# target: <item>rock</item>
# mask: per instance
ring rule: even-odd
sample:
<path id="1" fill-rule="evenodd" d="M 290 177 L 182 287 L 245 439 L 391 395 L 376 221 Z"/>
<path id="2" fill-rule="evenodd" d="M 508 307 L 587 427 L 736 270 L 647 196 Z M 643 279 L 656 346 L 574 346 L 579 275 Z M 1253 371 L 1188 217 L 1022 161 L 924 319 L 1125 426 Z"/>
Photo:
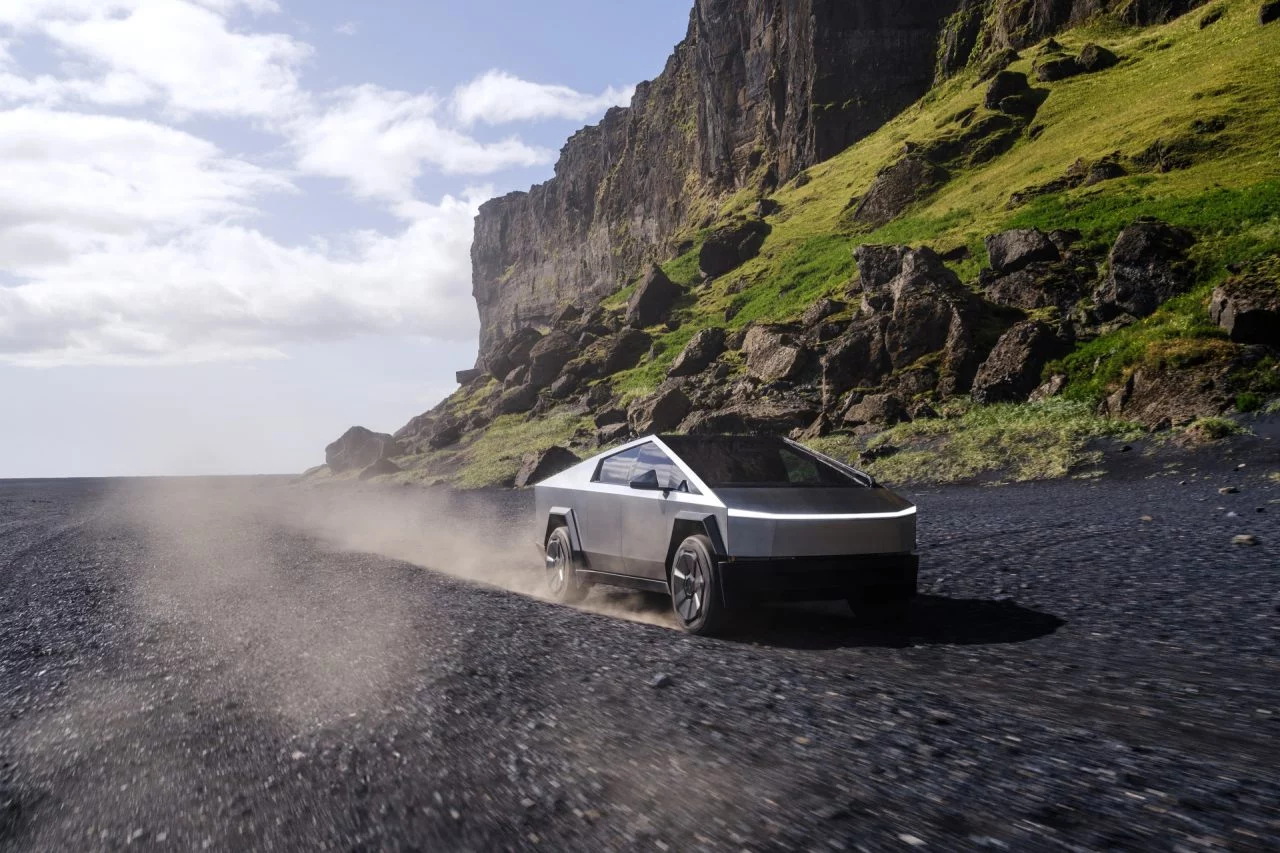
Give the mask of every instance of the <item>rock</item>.
<path id="1" fill-rule="evenodd" d="M 1128 172 L 1121 164 L 1113 160 L 1102 160 L 1090 166 L 1083 183 L 1087 186 L 1092 186 L 1102 182 L 1126 176 Z"/>
<path id="2" fill-rule="evenodd" d="M 361 426 L 353 426 L 336 441 L 326 446 L 326 464 L 336 473 L 366 468 L 382 459 L 402 455 L 402 449 L 397 441 L 389 434 L 375 433 Z"/>
<path id="3" fill-rule="evenodd" d="M 984 286 L 987 299 L 995 304 L 1026 311 L 1056 307 L 1067 313 L 1086 294 L 1094 279 L 1087 272 L 1062 264 L 1033 264 L 1026 268 L 1010 274 L 1001 276 L 984 274 L 980 278 Z"/>
<path id="4" fill-rule="evenodd" d="M 790 436 L 793 440 L 802 442 L 826 436 L 832 431 L 833 427 L 830 420 L 825 413 L 820 413 L 814 421 L 807 428 L 793 430 Z"/>
<path id="5" fill-rule="evenodd" d="M 778 201 L 768 198 L 758 200 L 755 211 L 757 217 L 761 219 L 778 213 L 781 209 L 781 205 Z"/>
<path id="6" fill-rule="evenodd" d="M 643 355 L 647 353 L 652 343 L 651 337 L 644 332 L 627 327 L 610 340 L 602 361 L 602 371 L 606 376 L 635 366 Z"/>
<path id="7" fill-rule="evenodd" d="M 522 465 L 515 481 L 516 488 L 521 488 L 538 483 L 582 461 L 573 453 L 562 446 L 552 446 L 539 452 L 525 454 L 522 460 Z"/>
<path id="8" fill-rule="evenodd" d="M 427 437 L 427 444 L 432 449 L 440 449 L 454 444 L 461 438 L 463 431 L 463 424 L 454 418 L 445 418 L 438 422 Z"/>
<path id="9" fill-rule="evenodd" d="M 669 377 L 691 376 L 700 373 L 708 367 L 723 353 L 725 344 L 724 328 L 714 327 L 697 331 L 667 371 Z"/>
<path id="10" fill-rule="evenodd" d="M 1255 546 L 1261 543 L 1257 537 L 1249 534 L 1240 534 L 1232 537 L 1232 545 L 1237 547 L 1246 546 Z"/>
<path id="11" fill-rule="evenodd" d="M 604 447 L 629 439 L 631 435 L 630 425 L 624 421 L 623 423 L 611 424 L 598 430 L 596 439 L 599 446 Z"/>
<path id="12" fill-rule="evenodd" d="M 1221 495 L 1237 494 L 1240 491 L 1238 487 L 1234 486 L 1229 486 L 1225 487 L 1219 488 L 1218 493 Z"/>
<path id="13" fill-rule="evenodd" d="M 854 254 L 863 291 L 871 291 L 881 288 L 901 273 L 904 255 L 911 249 L 904 246 L 892 246 L 866 244 L 855 247 Z"/>
<path id="14" fill-rule="evenodd" d="M 625 319 L 627 325 L 637 329 L 655 325 L 666 319 L 671 308 L 682 293 L 682 289 L 668 278 L 661 268 L 654 265 L 635 291 L 630 299 Z"/>
<path id="15" fill-rule="evenodd" d="M 738 400 L 719 410 L 694 412 L 681 425 L 681 431 L 696 434 L 747 434 L 784 435 L 810 424 L 818 414 L 817 408 L 805 400 L 769 398 L 760 400 Z"/>
<path id="16" fill-rule="evenodd" d="M 554 328 L 563 328 L 577 322 L 583 317 L 584 313 L 581 307 L 573 303 L 569 303 L 559 310 L 551 319 L 551 326 Z"/>
<path id="17" fill-rule="evenodd" d="M 579 378 L 571 372 L 564 372 L 548 387 L 547 392 L 550 398 L 557 400 L 561 400 L 571 396 L 576 393 L 579 387 Z"/>
<path id="18" fill-rule="evenodd" d="M 460 370 L 455 372 L 455 377 L 457 384 L 465 386 L 485 375 L 485 371 L 478 368 Z"/>
<path id="19" fill-rule="evenodd" d="M 909 154 L 896 163 L 884 169 L 876 176 L 868 190 L 858 203 L 852 215 L 853 222 L 875 228 L 888 222 L 903 212 L 911 205 L 931 194 L 939 186 L 947 180 L 948 173 L 919 155 Z"/>
<path id="20" fill-rule="evenodd" d="M 678 387 L 662 388 L 652 396 L 634 404 L 628 412 L 628 420 L 633 432 L 639 435 L 670 432 L 680 425 L 691 410 L 692 404 L 686 394 Z"/>
<path id="21" fill-rule="evenodd" d="M 998 110 L 1002 101 L 1008 97 L 1028 94 L 1032 91 L 1025 73 L 1006 71 L 1002 70 L 996 74 L 987 89 L 984 100 L 984 106 L 991 110 Z"/>
<path id="22" fill-rule="evenodd" d="M 1280 346 L 1280 282 L 1260 271 L 1251 270 L 1231 277 L 1214 291 L 1209 306 L 1211 320 L 1226 332 L 1233 342 Z M 1280 263 L 1275 268 L 1280 272 Z"/>
<path id="23" fill-rule="evenodd" d="M 1108 398 L 1099 409 L 1100 413 L 1138 423 L 1154 430 L 1191 424 L 1201 418 L 1217 416 L 1229 408 L 1235 396 L 1228 394 L 1227 367 L 1221 364 L 1210 363 L 1204 365 L 1180 367 L 1176 369 L 1139 369 L 1129 376 L 1118 390 Z"/>
<path id="24" fill-rule="evenodd" d="M 813 303 L 803 314 L 800 321 L 804 327 L 809 328 L 815 327 L 826 318 L 844 311 L 848 307 L 846 303 L 828 298 L 822 298 Z"/>
<path id="25" fill-rule="evenodd" d="M 861 318 L 854 322 L 844 336 L 830 346 L 821 361 L 822 390 L 824 404 L 829 407 L 834 406 L 838 398 L 850 389 L 877 385 L 892 367 L 884 342 L 884 321 L 874 318 Z"/>
<path id="26" fill-rule="evenodd" d="M 793 182 L 793 187 L 798 189 L 806 186 L 813 180 L 807 172 L 802 172 L 798 174 Z"/>
<path id="27" fill-rule="evenodd" d="M 716 230 L 706 238 L 699 252 L 699 269 L 706 278 L 716 278 L 729 272 L 756 256 L 772 228 L 762 220 L 755 219 Z"/>
<path id="28" fill-rule="evenodd" d="M 889 426 L 906 420 L 907 412 L 902 400 L 895 394 L 869 394 L 844 412 L 842 419 L 845 425 L 852 426 L 871 424 Z"/>
<path id="29" fill-rule="evenodd" d="M 486 366 L 490 374 L 496 378 L 503 379 L 513 370 L 527 363 L 530 351 L 542 336 L 536 329 L 522 328 L 515 331 L 486 361 Z"/>
<path id="30" fill-rule="evenodd" d="M 979 368 L 973 382 L 972 398 L 982 404 L 1024 400 L 1036 389 L 1045 364 L 1063 354 L 1067 349 L 1052 327 L 1040 321 L 1025 321 L 1015 325 L 1001 337 L 986 360 Z"/>
<path id="31" fill-rule="evenodd" d="M 1187 290 L 1192 282 L 1192 267 L 1187 258 L 1187 251 L 1195 241 L 1190 232 L 1155 220 L 1143 219 L 1125 228 L 1118 237 L 1109 255 L 1110 271 L 1095 295 L 1098 317 L 1105 322 L 1124 313 L 1139 318 L 1151 315 L 1164 301 Z"/>
<path id="32" fill-rule="evenodd" d="M 1265 25 L 1280 19 L 1280 0 L 1268 0 L 1260 6 L 1259 17 L 1259 21 L 1261 25 Z"/>
<path id="33" fill-rule="evenodd" d="M 400 473 L 402 469 L 388 458 L 383 458 L 366 467 L 359 475 L 359 480 L 364 481 L 369 480 L 375 477 Z"/>
<path id="34" fill-rule="evenodd" d="M 665 688 L 669 686 L 673 683 L 671 676 L 665 673 L 658 673 L 652 678 L 647 683 L 650 688 L 659 689 Z"/>
<path id="35" fill-rule="evenodd" d="M 593 422 L 597 428 L 602 428 L 619 423 L 626 423 L 628 419 L 627 411 L 619 407 L 614 407 L 598 412 L 595 416 Z"/>
<path id="36" fill-rule="evenodd" d="M 997 273 L 1007 274 L 1021 270 L 1033 263 L 1042 262 L 1055 262 L 1062 259 L 1057 246 L 1047 235 L 1035 229 L 1016 229 L 989 236 L 985 240 L 992 267 Z"/>
<path id="37" fill-rule="evenodd" d="M 1062 393 L 1066 386 L 1068 381 L 1067 376 L 1063 374 L 1054 374 L 1030 394 L 1028 399 L 1032 402 L 1040 402 L 1057 396 Z"/>
<path id="38" fill-rule="evenodd" d="M 602 381 L 592 386 L 585 396 L 584 403 L 591 409 L 598 410 L 609 404 L 613 397 L 613 393 L 610 384 L 606 381 Z"/>
<path id="39" fill-rule="evenodd" d="M 1093 73 L 1113 67 L 1119 62 L 1119 58 L 1111 51 L 1094 43 L 1087 43 L 1081 50 L 1077 61 L 1082 70 L 1087 73 Z"/>
<path id="40" fill-rule="evenodd" d="M 532 409 L 537 402 L 539 389 L 531 383 L 526 383 L 505 391 L 495 404 L 493 412 L 495 416 L 523 413 Z"/>
<path id="41" fill-rule="evenodd" d="M 1203 30 L 1224 18 L 1226 7 L 1221 5 L 1212 8 L 1201 17 L 1198 23 L 1199 28 Z"/>
<path id="42" fill-rule="evenodd" d="M 1075 57 L 1052 57 L 1037 62 L 1033 69 L 1039 81 L 1044 82 L 1054 82 L 1069 78 L 1083 73 L 1084 69 Z"/>
<path id="43" fill-rule="evenodd" d="M 538 388 L 544 388 L 556 381 L 565 365 L 578 354 L 577 342 L 564 331 L 556 330 L 540 339 L 530 351 L 528 365 L 529 371 L 527 381 Z"/>
<path id="44" fill-rule="evenodd" d="M 983 81 L 991 79 L 1020 59 L 1019 53 L 1011 48 L 1005 48 L 990 55 L 979 67 L 979 79 Z M 1022 75 L 1025 81 L 1025 75 Z"/>
<path id="45" fill-rule="evenodd" d="M 742 346 L 748 374 L 764 382 L 794 379 L 806 366 L 808 359 L 807 350 L 797 342 L 789 330 L 770 326 L 753 326 L 747 333 Z"/>

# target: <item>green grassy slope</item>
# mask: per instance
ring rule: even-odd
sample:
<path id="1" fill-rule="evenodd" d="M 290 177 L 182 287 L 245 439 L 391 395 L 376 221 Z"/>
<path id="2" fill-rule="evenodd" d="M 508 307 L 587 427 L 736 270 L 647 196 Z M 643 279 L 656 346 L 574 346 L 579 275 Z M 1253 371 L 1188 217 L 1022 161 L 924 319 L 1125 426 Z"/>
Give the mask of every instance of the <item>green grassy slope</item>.
<path id="1" fill-rule="evenodd" d="M 760 254 L 732 274 L 697 288 L 676 313 L 681 325 L 674 331 L 655 327 L 653 357 L 612 379 L 615 388 L 634 398 L 650 392 L 661 382 L 670 363 L 697 329 L 715 325 L 738 329 L 755 322 L 792 320 L 822 295 L 845 298 L 856 272 L 851 252 L 859 243 L 922 243 L 942 252 L 964 246 L 971 254 L 952 268 L 971 284 L 987 261 L 983 237 L 1011 227 L 1076 228 L 1092 246 L 1105 247 L 1135 217 L 1152 216 L 1196 231 L 1197 287 L 1141 322 L 1089 342 L 1051 368 L 1068 373 L 1067 402 L 1076 403 L 1070 441 L 1108 429 L 1095 423 L 1091 406 L 1136 366 L 1202 356 L 1226 344 L 1208 318 L 1206 303 L 1210 289 L 1227 275 L 1228 266 L 1280 253 L 1280 24 L 1259 26 L 1256 0 L 1225 0 L 1223 17 L 1211 26 L 1199 26 L 1207 7 L 1163 26 L 1131 30 L 1108 21 L 1058 34 L 1055 39 L 1071 54 L 1088 42 L 1099 42 L 1121 57 L 1114 68 L 1049 84 L 1036 83 L 1032 67 L 1042 45 L 1026 49 L 1011 69 L 1024 72 L 1049 95 L 1010 150 L 980 165 L 951 165 L 950 178 L 936 193 L 882 228 L 860 232 L 846 214 L 851 200 L 865 193 L 878 171 L 898 160 L 907 146 L 923 146 L 962 131 L 962 123 L 992 115 L 981 106 L 986 87 L 973 70 L 947 81 L 877 132 L 836 157 L 809 170 L 807 185 L 788 184 L 774 194 L 782 209 L 768 219 L 773 229 Z M 503 449 L 500 462 L 484 448 L 498 439 L 480 435 L 451 452 L 450 477 L 474 486 L 510 475 L 512 452 Z M 1018 205 L 1012 195 L 1061 177 L 1078 160 L 1093 162 L 1116 154 L 1129 165 L 1131 175 L 1092 186 L 1045 193 Z M 540 420 L 502 419 L 500 444 L 506 449 L 569 440 L 583 427 L 581 416 L 554 415 Z M 697 244 L 709 229 L 687 234 L 696 247 L 663 266 L 672 279 L 693 286 L 697 281 Z M 756 200 L 746 191 L 721 200 L 717 224 L 745 212 Z M 1042 425 L 1054 435 L 1067 410 L 1049 407 Z M 1260 370 L 1258 394 L 1265 395 L 1276 371 Z M 1150 165 L 1160 157 L 1178 167 L 1163 171 Z M 1004 411 L 986 421 L 1022 421 Z M 610 301 L 622 304 L 626 291 Z"/>

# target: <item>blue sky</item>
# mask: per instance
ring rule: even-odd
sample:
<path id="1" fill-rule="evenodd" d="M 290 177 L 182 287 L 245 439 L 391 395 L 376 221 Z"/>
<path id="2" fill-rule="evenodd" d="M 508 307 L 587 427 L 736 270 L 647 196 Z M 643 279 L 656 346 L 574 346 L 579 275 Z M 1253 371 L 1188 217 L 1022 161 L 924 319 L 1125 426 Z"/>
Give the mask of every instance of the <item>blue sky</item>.
<path id="1" fill-rule="evenodd" d="M 483 199 L 547 179 L 564 138 L 657 74 L 687 26 L 690 0 L 651 0 L 643 4 L 587 2 L 321 2 L 294 0 L 8 0 L 0 6 L 0 477 L 290 472 L 322 462 L 324 445 L 354 423 L 391 431 L 451 391 L 454 371 L 474 362 L 476 325 L 468 256 L 472 216 Z"/>

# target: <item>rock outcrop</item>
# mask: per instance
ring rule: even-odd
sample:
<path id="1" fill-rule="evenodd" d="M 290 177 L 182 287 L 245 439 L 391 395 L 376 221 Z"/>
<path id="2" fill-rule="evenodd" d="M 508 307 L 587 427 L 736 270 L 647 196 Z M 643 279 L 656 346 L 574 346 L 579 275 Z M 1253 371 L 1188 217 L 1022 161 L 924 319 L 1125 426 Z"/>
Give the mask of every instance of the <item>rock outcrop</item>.
<path id="1" fill-rule="evenodd" d="M 673 256 L 675 234 L 703 209 L 700 197 L 752 183 L 767 189 L 834 155 L 883 124 L 927 91 L 933 79 L 933 58 L 943 19 L 957 9 L 960 0 L 865 0 L 841 4 L 826 0 L 696 0 L 687 34 L 656 79 L 638 86 L 630 107 L 611 109 L 600 124 L 580 130 L 564 146 L 552 181 L 482 204 L 472 246 L 473 288 L 481 319 L 480 358 L 486 365 L 505 340 L 522 327 L 545 325 L 566 301 L 588 306 L 633 280 L 644 265 Z"/>
<path id="2" fill-rule="evenodd" d="M 544 450 L 527 454 L 522 458 L 522 465 L 516 477 L 514 484 L 518 489 L 533 485 L 564 470 L 581 461 L 576 455 L 567 449 L 559 446 L 553 446 Z"/>
<path id="3" fill-rule="evenodd" d="M 1272 262 L 1270 272 L 1265 265 L 1233 276 L 1215 290 L 1210 301 L 1210 316 L 1213 322 L 1224 330 L 1233 342 L 1280 346 L 1280 259 Z"/>
<path id="4" fill-rule="evenodd" d="M 381 460 L 400 455 L 402 450 L 398 441 L 391 434 L 375 433 L 363 426 L 354 426 L 326 447 L 326 463 L 333 472 L 337 473 L 366 468 Z"/>
<path id="5" fill-rule="evenodd" d="M 1105 320 L 1124 315 L 1139 318 L 1152 314 L 1164 301 L 1187 290 L 1192 283 L 1193 269 L 1186 253 L 1195 241 L 1193 235 L 1186 230 L 1148 219 L 1135 222 L 1120 233 L 1109 255 L 1109 273 L 1095 296 L 1099 317 Z"/>

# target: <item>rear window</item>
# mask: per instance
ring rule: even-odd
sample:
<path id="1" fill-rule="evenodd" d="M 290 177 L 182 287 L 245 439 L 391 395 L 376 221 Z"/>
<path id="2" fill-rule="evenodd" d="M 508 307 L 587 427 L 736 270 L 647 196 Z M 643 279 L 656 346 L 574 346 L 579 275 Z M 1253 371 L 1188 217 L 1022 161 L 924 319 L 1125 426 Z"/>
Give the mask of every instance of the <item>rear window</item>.
<path id="1" fill-rule="evenodd" d="M 860 487 L 864 484 L 817 457 L 777 439 L 765 437 L 727 437 L 701 438 L 694 436 L 673 436 L 664 440 L 679 457 L 710 487 L 756 486 L 791 486 Z"/>

